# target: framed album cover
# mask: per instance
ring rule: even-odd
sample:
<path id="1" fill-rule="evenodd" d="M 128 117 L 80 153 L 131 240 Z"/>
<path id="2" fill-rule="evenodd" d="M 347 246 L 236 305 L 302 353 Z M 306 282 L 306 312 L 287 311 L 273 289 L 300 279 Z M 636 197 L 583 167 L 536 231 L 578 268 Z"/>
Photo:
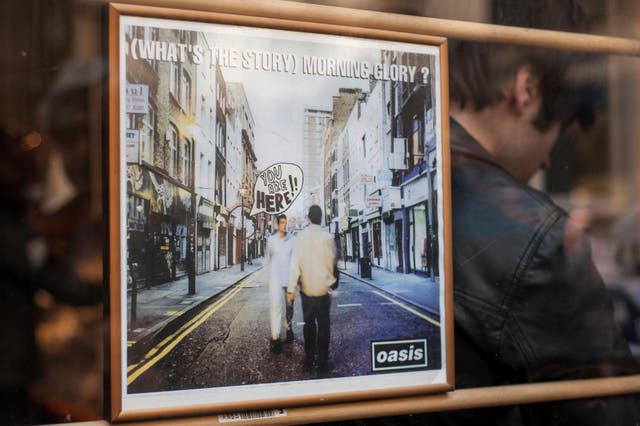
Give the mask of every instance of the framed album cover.
<path id="1" fill-rule="evenodd" d="M 112 421 L 197 413 L 228 413 L 235 410 L 271 409 L 442 392 L 452 389 L 453 375 L 446 38 L 286 19 L 113 4 L 109 6 L 110 113 L 109 168 L 110 392 Z"/>

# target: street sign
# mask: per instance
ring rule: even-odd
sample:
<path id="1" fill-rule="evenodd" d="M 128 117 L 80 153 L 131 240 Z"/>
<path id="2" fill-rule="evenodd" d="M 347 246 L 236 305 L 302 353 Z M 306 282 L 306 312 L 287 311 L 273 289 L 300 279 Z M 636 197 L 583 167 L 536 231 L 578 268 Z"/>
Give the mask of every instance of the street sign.
<path id="1" fill-rule="evenodd" d="M 374 175 L 362 174 L 360 176 L 360 183 L 365 184 L 369 184 L 374 183 Z"/>
<path id="2" fill-rule="evenodd" d="M 125 136 L 125 141 L 126 159 L 127 163 L 139 163 L 140 157 L 139 159 L 140 149 L 139 150 L 140 137 L 139 130 L 127 129 Z"/>
<path id="3" fill-rule="evenodd" d="M 148 111 L 148 100 L 149 94 L 148 85 L 140 84 L 127 84 L 125 100 L 126 113 L 131 113 L 146 114 Z"/>

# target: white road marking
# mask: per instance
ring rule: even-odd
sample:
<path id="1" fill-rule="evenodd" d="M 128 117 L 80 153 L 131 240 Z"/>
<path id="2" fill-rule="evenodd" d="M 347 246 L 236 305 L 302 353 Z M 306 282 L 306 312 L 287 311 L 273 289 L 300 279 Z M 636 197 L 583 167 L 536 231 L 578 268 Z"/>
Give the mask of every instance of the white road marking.
<path id="1" fill-rule="evenodd" d="M 425 315 L 410 307 L 395 300 L 388 296 L 377 291 L 373 291 L 373 293 L 381 297 L 386 299 L 408 311 L 421 318 L 439 327 L 440 327 L 440 323 L 437 321 Z"/>

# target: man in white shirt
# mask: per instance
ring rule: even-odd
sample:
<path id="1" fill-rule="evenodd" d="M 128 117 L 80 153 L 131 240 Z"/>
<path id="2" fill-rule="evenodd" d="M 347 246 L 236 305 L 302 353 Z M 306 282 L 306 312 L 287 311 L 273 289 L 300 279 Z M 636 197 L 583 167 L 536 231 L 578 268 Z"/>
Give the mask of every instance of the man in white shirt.
<path id="1" fill-rule="evenodd" d="M 330 331 L 330 290 L 336 281 L 334 270 L 336 251 L 335 244 L 330 235 L 321 228 L 322 209 L 317 205 L 313 205 L 309 208 L 308 217 L 310 224 L 306 230 L 299 234 L 295 241 L 291 264 L 291 272 L 287 291 L 289 300 L 295 300 L 295 291 L 299 281 L 304 321 L 303 331 L 305 343 L 305 355 L 304 368 L 309 369 L 313 368 L 316 349 L 318 353 L 318 369 L 321 374 L 325 374 L 328 370 L 328 362 Z"/>
<path id="2" fill-rule="evenodd" d="M 273 352 L 281 352 L 281 347 L 280 334 L 282 330 L 282 322 L 283 310 L 286 310 L 285 318 L 286 320 L 286 340 L 289 342 L 293 341 L 292 321 L 293 313 L 293 301 L 287 297 L 287 286 L 289 281 L 290 267 L 293 245 L 293 239 L 287 232 L 287 220 L 286 215 L 282 214 L 277 217 L 277 232 L 270 237 L 267 245 L 268 279 L 270 310 L 270 320 L 271 340 L 270 347 Z"/>

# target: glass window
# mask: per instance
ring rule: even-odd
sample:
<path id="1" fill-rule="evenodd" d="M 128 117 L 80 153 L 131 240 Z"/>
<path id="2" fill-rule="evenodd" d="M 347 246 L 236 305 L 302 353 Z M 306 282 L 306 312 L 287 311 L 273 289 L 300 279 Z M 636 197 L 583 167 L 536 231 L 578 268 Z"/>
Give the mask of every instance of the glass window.
<path id="1" fill-rule="evenodd" d="M 187 72 L 183 70 L 182 75 L 180 95 L 180 104 L 185 112 L 190 113 L 191 91 L 191 80 Z"/>
<path id="2" fill-rule="evenodd" d="M 179 69 L 178 64 L 172 62 L 170 65 L 171 69 L 170 70 L 170 75 L 169 90 L 175 99 L 178 99 L 178 95 L 179 91 L 178 92 L 179 76 Z"/>
<path id="3" fill-rule="evenodd" d="M 183 184 L 187 185 L 191 185 L 192 169 L 192 144 L 188 139 L 184 139 L 183 144 L 183 148 L 181 152 L 182 158 L 182 167 L 181 180 Z"/>
<path id="4" fill-rule="evenodd" d="M 411 209 L 412 219 L 410 226 L 410 230 L 412 253 L 412 262 L 411 266 L 414 271 L 427 272 L 427 253 L 428 249 L 427 228 L 426 205 L 421 204 Z"/>
<path id="5" fill-rule="evenodd" d="M 0 72 L 0 87 L 4 102 L 0 106 L 0 124 L 4 136 L 20 141 L 31 132 L 40 132 L 47 143 L 32 151 L 34 160 L 17 169 L 29 171 L 29 179 L 49 179 L 47 151 L 52 145 L 64 151 L 64 168 L 78 194 L 58 210 L 43 217 L 30 232 L 42 233 L 52 260 L 58 259 L 76 272 L 95 272 L 82 278 L 83 284 L 108 286 L 101 275 L 106 184 L 103 180 L 104 151 L 104 84 L 109 63 L 105 53 L 105 1 L 63 0 L 55 2 L 4 0 L 0 16 L 5 63 Z M 549 165 L 528 182 L 566 210 L 571 222 L 590 238 L 591 256 L 611 299 L 615 320 L 634 357 L 640 361 L 640 152 L 638 145 L 640 102 L 640 58 L 615 54 L 588 54 L 584 63 L 567 71 L 568 82 L 588 87 L 579 95 L 595 104 L 592 126 L 583 129 L 575 125 L 564 130 L 551 153 Z M 165 79 L 155 86 L 149 84 L 149 111 L 145 114 L 122 114 L 125 128 L 139 131 L 141 163 L 126 167 L 129 192 L 123 201 L 129 205 L 126 234 L 135 260 L 145 257 L 153 265 L 136 284 L 143 288 L 185 273 L 184 261 L 188 241 L 185 230 L 166 219 L 162 196 L 168 175 L 188 186 L 194 184 L 194 158 L 200 153 L 199 175 L 219 206 L 237 198 L 237 183 L 243 178 L 252 182 L 253 163 L 240 143 L 229 140 L 229 162 L 215 163 L 216 147 L 225 156 L 225 137 L 240 139 L 241 130 L 225 132 L 225 122 L 232 120 L 224 85 L 213 86 L 200 106 L 201 126 L 208 128 L 204 154 L 198 139 L 183 139 L 192 133 L 170 111 L 178 104 L 186 113 L 193 113 L 201 90 L 189 66 L 150 58 L 135 72 L 153 81 L 162 72 Z M 23 356 L 40 375 L 28 384 L 29 395 L 38 395 L 41 402 L 62 401 L 46 407 L 56 412 L 33 411 L 37 424 L 81 419 L 98 419 L 104 416 L 102 347 L 104 322 L 102 305 L 78 306 L 61 302 L 42 291 L 27 297 L 36 327 L 20 336 L 34 337 Z M 431 247 L 427 244 L 430 204 L 422 201 L 408 205 L 398 196 L 398 207 L 378 227 L 371 228 L 374 256 L 389 257 L 388 270 L 427 274 Z M 387 129 L 368 138 L 388 151 L 394 138 L 406 139 L 406 157 L 412 166 L 428 160 L 436 139 L 430 123 L 439 118 L 428 104 L 401 117 L 413 89 L 409 84 L 385 83 L 380 106 Z M 417 16 L 493 24 L 503 13 L 497 0 L 451 0 L 446 2 L 401 0 L 368 2 L 357 0 L 297 0 L 300 4 L 342 6 Z M 635 0 L 580 0 L 589 23 L 579 33 L 639 38 L 640 7 Z M 345 133 L 336 180 L 340 186 L 338 207 L 331 202 L 331 214 L 349 215 L 360 202 L 359 185 L 349 197 L 350 169 L 357 181 L 358 162 L 348 160 L 347 147 L 351 144 L 366 155 L 365 139 L 349 141 Z M 195 34 L 133 25 L 125 27 L 126 39 L 196 43 Z M 225 257 L 225 232 L 200 234 L 204 269 L 220 250 Z M 255 134 L 245 107 L 238 107 L 237 116 L 245 120 L 246 140 L 258 144 L 265 124 L 256 114 Z M 359 247 L 360 224 L 353 233 L 341 229 L 347 255 L 354 261 Z M 381 62 L 387 64 L 414 63 L 413 54 L 403 58 L 387 52 Z M 410 171 L 393 171 L 393 183 L 399 190 Z M 60 195 L 47 189 L 32 208 L 39 209 L 42 201 Z M 522 15 L 517 26 L 537 28 L 530 16 Z M 15 330 L 34 322 L 15 319 L 8 323 Z M 238 239 L 229 238 L 229 253 L 237 252 Z M 13 349 L 23 341 L 14 339 L 0 343 Z M 216 97 L 224 116 L 216 118 Z M 511 1 L 512 7 L 526 5 L 528 1 Z M 457 21 L 452 27 L 464 30 L 464 25 Z M 207 9 L 207 2 L 194 2 Z M 15 201 L 1 203 L 4 209 Z M 522 411 L 511 411 L 519 419 Z M 8 152 L 2 153 L 11 166 Z M 507 214 L 516 211 L 505 205 Z M 136 277 L 132 268 L 126 276 Z M 459 39 L 450 35 L 449 44 Z"/>
<path id="6" fill-rule="evenodd" d="M 178 155 L 179 134 L 175 127 L 171 124 L 168 134 L 168 146 L 167 165 L 166 170 L 169 175 L 173 177 L 177 177 Z"/>
<path id="7" fill-rule="evenodd" d="M 156 109 L 151 105 L 149 105 L 148 113 L 144 115 L 143 124 L 143 131 L 141 135 L 142 151 L 142 157 L 143 161 L 153 164 L 154 160 L 154 149 L 157 120 Z"/>
<path id="8" fill-rule="evenodd" d="M 423 161 L 424 155 L 424 139 L 421 131 L 422 125 L 421 121 L 415 116 L 414 116 L 411 122 L 412 124 L 412 131 L 410 139 L 410 145 L 409 149 L 411 154 L 410 159 L 409 168 L 419 164 Z"/>
<path id="9" fill-rule="evenodd" d="M 205 170 L 206 164 L 204 160 L 204 153 L 201 152 L 199 157 L 198 168 L 197 184 L 203 186 L 202 190 L 203 189 L 205 189 L 206 185 L 206 177 Z"/>

